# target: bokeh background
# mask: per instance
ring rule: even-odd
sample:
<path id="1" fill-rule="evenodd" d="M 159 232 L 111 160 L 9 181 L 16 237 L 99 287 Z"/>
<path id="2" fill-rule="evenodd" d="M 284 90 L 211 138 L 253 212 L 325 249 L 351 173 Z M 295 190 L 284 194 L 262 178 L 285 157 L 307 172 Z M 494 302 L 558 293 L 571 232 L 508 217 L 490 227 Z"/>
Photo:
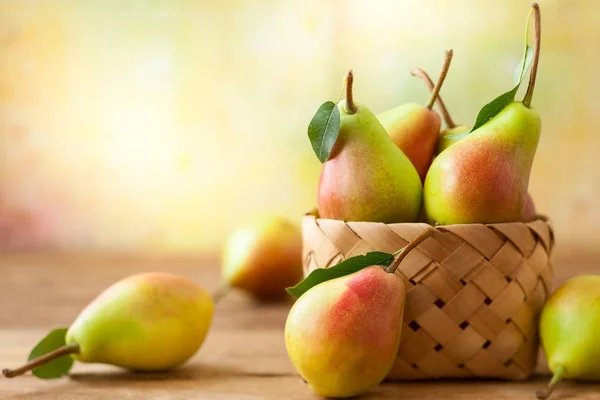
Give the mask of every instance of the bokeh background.
<path id="1" fill-rule="evenodd" d="M 525 20 L 531 3 L 521 0 L 488 1 L 476 0 L 332 1 L 310 0 L 202 1 L 0 0 L 0 250 L 41 249 L 164 252 L 197 252 L 218 249 L 232 228 L 253 213 L 276 212 L 298 220 L 313 205 L 320 166 L 307 140 L 306 129 L 315 110 L 325 100 L 337 100 L 347 68 L 355 69 L 355 98 L 377 113 L 408 100 L 424 103 L 429 96 L 421 81 L 408 75 L 411 68 L 420 66 L 436 76 L 446 49 L 453 48 L 456 55 L 442 93 L 455 121 L 472 124 L 480 106 L 511 87 L 512 73 L 522 53 Z M 538 82 L 533 102 L 543 116 L 543 131 L 529 186 L 539 211 L 553 218 L 560 249 L 597 245 L 600 234 L 600 133 L 600 52 L 600 2 L 589 0 L 542 0 L 543 44 Z"/>

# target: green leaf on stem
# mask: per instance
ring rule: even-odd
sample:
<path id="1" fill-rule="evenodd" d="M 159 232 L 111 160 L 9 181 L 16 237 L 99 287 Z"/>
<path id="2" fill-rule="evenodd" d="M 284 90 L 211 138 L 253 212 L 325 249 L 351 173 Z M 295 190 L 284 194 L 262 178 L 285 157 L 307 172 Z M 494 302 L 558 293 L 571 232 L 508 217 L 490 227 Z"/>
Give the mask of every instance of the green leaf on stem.
<path id="1" fill-rule="evenodd" d="M 67 374 L 72 367 L 74 360 L 69 354 L 58 358 L 47 363 L 32 370 L 32 373 L 37 377 L 43 379 L 52 379 L 59 378 Z M 60 328 L 52 331 L 35 346 L 29 355 L 28 362 L 34 359 L 66 345 L 65 339 L 68 328 Z"/>
<path id="2" fill-rule="evenodd" d="M 313 287 L 323 282 L 350 274 L 359 271 L 364 268 L 375 265 L 389 266 L 394 259 L 394 255 L 389 253 L 374 251 L 376 252 L 370 252 L 365 255 L 361 255 L 349 258 L 329 268 L 313 270 L 305 279 L 293 287 L 286 289 L 288 293 L 297 298 Z"/>
<path id="3" fill-rule="evenodd" d="M 323 163 L 329 159 L 332 149 L 338 137 L 340 126 L 340 114 L 337 105 L 331 101 L 327 101 L 320 106 L 310 123 L 308 129 L 308 134 L 312 147 L 320 162 Z"/>

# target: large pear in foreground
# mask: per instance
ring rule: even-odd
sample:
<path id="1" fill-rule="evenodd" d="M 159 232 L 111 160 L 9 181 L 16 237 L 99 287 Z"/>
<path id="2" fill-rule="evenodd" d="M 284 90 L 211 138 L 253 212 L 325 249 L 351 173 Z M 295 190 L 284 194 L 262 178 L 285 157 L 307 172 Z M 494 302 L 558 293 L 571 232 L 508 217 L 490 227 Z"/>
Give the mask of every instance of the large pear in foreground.
<path id="1" fill-rule="evenodd" d="M 290 311 L 285 325 L 285 342 L 290 359 L 299 373 L 317 394 L 328 397 L 351 397 L 366 392 L 381 382 L 392 367 L 399 345 L 405 299 L 405 291 L 402 281 L 392 273 L 386 273 L 381 266 L 371 266 L 349 275 L 321 283 L 310 289 L 299 298 Z"/>

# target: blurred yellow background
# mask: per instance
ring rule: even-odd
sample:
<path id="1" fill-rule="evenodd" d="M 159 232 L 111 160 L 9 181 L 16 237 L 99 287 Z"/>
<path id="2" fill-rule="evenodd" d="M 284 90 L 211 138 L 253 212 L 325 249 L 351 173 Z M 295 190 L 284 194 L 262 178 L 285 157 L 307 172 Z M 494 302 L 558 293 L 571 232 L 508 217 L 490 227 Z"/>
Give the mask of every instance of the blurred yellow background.
<path id="1" fill-rule="evenodd" d="M 314 0 L 200 1 L 160 1 L 0 0 L 0 249 L 54 248 L 141 251 L 203 251 L 217 248 L 237 222 L 256 212 L 276 212 L 297 219 L 314 204 L 320 166 L 306 137 L 306 127 L 320 103 L 338 98 L 347 68 L 355 69 L 355 98 L 377 113 L 406 101 L 425 102 L 429 95 L 422 82 L 408 74 L 417 65 L 437 76 L 444 50 L 454 48 L 455 57 L 442 94 L 456 122 L 472 124 L 480 106 L 511 87 L 512 73 L 521 56 L 525 21 L 531 3 L 523 1 L 440 0 L 323 2 Z M 543 34 L 541 64 L 533 103 L 543 117 L 543 132 L 529 186 L 539 211 L 553 218 L 560 246 L 596 246 L 600 231 L 600 156 L 600 74 L 600 23 L 600 3 L 593 0 L 541 0 Z"/>

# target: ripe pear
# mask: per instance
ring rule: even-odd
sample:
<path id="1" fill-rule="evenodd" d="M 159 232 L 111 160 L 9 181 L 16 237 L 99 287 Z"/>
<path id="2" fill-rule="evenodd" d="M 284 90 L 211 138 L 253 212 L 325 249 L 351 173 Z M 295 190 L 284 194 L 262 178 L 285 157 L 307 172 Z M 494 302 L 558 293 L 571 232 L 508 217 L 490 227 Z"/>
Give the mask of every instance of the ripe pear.
<path id="1" fill-rule="evenodd" d="M 438 92 L 436 102 L 447 128 L 440 132 L 437 146 L 436 155 L 437 155 L 447 148 L 461 139 L 467 136 L 470 129 L 470 127 L 463 125 L 456 125 L 448 111 L 440 94 Z M 423 69 L 417 68 L 411 71 L 411 74 L 420 78 L 424 81 L 432 93 L 433 94 L 435 90 L 435 85 L 427 73 Z"/>
<path id="2" fill-rule="evenodd" d="M 381 266 L 371 266 L 349 275 L 323 282 L 311 288 L 298 299 L 289 312 L 285 327 L 285 342 L 289 357 L 298 372 L 318 395 L 337 398 L 356 396 L 368 391 L 382 381 L 393 365 L 399 346 L 405 299 L 405 291 L 402 281 L 392 273 L 385 272 Z"/>
<path id="3" fill-rule="evenodd" d="M 139 371 L 157 371 L 171 369 L 183 363 L 197 352 L 204 340 L 210 326 L 213 313 L 213 304 L 210 296 L 203 288 L 186 278 L 164 273 L 146 273 L 126 278 L 114 284 L 103 292 L 84 309 L 75 320 L 66 333 L 66 346 L 55 350 L 56 356 L 43 361 L 48 361 L 69 354 L 78 361 L 89 363 L 104 363 Z M 16 376 L 41 365 L 40 360 L 35 360 L 16 370 L 3 370 L 4 375 L 8 377 Z"/>
<path id="4" fill-rule="evenodd" d="M 303 278 L 302 259 L 302 241 L 300 229 L 294 224 L 281 216 L 271 215 L 261 215 L 254 218 L 248 224 L 235 230 L 230 237 L 225 247 L 223 255 L 223 278 L 225 285 L 241 289 L 259 299 L 269 299 L 280 298 L 286 295 L 285 289 L 298 283 Z"/>
<path id="5" fill-rule="evenodd" d="M 435 154 L 440 133 L 441 121 L 440 116 L 432 108 L 447 74 L 453 52 L 449 49 L 446 53 L 445 61 L 436 86 L 427 105 L 423 106 L 416 103 L 409 103 L 403 104 L 378 115 L 379 120 L 394 142 L 406 155 L 414 165 L 422 182 L 424 182 L 429 167 Z"/>
<path id="6" fill-rule="evenodd" d="M 340 113 L 340 130 L 329 159 L 323 165 L 318 188 L 318 210 L 321 218 L 355 221 L 364 221 L 389 223 L 398 222 L 415 222 L 419 216 L 422 203 L 422 185 L 416 169 L 404 153 L 396 146 L 374 114 L 365 106 L 354 102 L 352 95 L 353 76 L 351 70 L 346 79 L 346 99 L 339 102 L 337 106 Z"/>
<path id="7" fill-rule="evenodd" d="M 572 378 L 586 380 L 600 380 L 600 342 L 598 338 L 600 334 L 600 276 L 588 276 L 575 277 L 567 281 L 553 293 L 543 308 L 539 324 L 541 342 L 548 360 L 548 364 L 554 375 L 548 388 L 536 394 L 539 399 L 545 399 L 549 397 L 555 386 L 562 378 Z"/>
<path id="8" fill-rule="evenodd" d="M 541 128 L 541 120 L 538 112 L 531 105 L 539 55 L 539 8 L 535 8 L 536 22 L 536 40 L 534 61 L 528 89 L 522 102 L 514 101 L 505 106 L 500 112 L 480 127 L 438 155 L 430 167 L 424 186 L 424 206 L 429 222 L 437 224 L 500 223 L 521 220 L 528 188 L 530 172 L 539 140 Z"/>

